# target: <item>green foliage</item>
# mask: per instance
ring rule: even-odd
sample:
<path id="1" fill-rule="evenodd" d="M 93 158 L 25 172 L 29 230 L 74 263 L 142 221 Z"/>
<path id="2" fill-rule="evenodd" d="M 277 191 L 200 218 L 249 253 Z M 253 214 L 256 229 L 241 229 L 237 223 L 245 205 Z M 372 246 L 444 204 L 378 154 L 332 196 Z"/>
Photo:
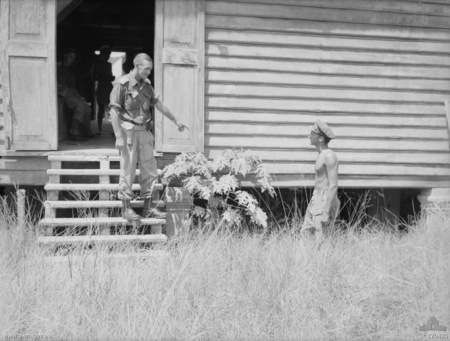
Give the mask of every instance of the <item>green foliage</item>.
<path id="1" fill-rule="evenodd" d="M 208 219 L 217 216 L 217 212 L 221 212 L 220 219 L 229 225 L 239 225 L 245 216 L 249 216 L 251 222 L 267 228 L 267 215 L 259 206 L 257 201 L 253 195 L 241 189 L 241 181 L 252 176 L 263 192 L 267 191 L 274 198 L 275 190 L 270 184 L 269 173 L 264 167 L 261 159 L 249 150 L 237 150 L 233 149 L 225 151 L 210 162 L 202 153 L 183 153 L 176 157 L 173 163 L 164 168 L 163 175 L 170 181 L 174 179 L 181 179 L 184 186 L 192 196 L 207 201 L 206 208 L 196 206 L 193 211 L 194 215 Z"/>

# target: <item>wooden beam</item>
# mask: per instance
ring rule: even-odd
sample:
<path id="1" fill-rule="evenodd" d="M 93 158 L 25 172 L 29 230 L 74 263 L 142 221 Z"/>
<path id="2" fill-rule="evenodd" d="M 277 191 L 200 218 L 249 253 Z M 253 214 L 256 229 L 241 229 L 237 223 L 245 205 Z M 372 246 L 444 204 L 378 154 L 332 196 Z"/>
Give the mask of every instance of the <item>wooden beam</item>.
<path id="1" fill-rule="evenodd" d="M 289 6 L 281 6 L 277 3 L 265 4 L 256 4 L 240 3 L 221 1 L 207 2 L 206 13 L 234 17 L 247 17 L 251 16 L 261 18 L 271 18 L 294 20 L 303 20 L 323 22 L 330 22 L 337 26 L 341 23 L 347 23 L 378 26 L 383 26 L 387 29 L 401 27 L 426 28 L 440 28 L 447 29 L 449 25 L 448 17 L 432 16 L 425 17 L 419 16 L 415 13 L 397 13 L 369 11 L 361 11 L 350 9 L 334 9 L 331 11 L 327 8 L 321 8 Z"/>
<path id="2" fill-rule="evenodd" d="M 300 124 L 279 122 L 273 123 L 219 122 L 205 123 L 205 130 L 207 135 L 231 135 L 235 136 L 239 134 L 244 136 L 250 132 L 256 136 L 275 136 L 292 137 L 307 138 L 311 130 L 310 126 Z M 382 128 L 369 125 L 362 125 L 358 127 L 352 126 L 348 127 L 342 126 L 333 126 L 333 130 L 340 139 L 349 139 L 363 137 L 376 139 L 385 138 L 412 139 L 447 140 L 448 135 L 445 126 L 440 127 L 440 129 L 435 128 L 417 127 L 412 128 L 394 127 L 387 126 Z M 388 117 L 385 122 L 389 122 Z"/>
<path id="3" fill-rule="evenodd" d="M 275 5 L 280 6 L 286 5 L 291 6 L 315 8 L 321 8 L 366 11 L 405 14 L 415 14 L 419 13 L 423 15 L 429 15 L 446 16 L 450 15 L 450 8 L 448 5 L 448 0 L 412 1 L 402 1 L 380 0 L 375 1 L 347 0 L 334 1 L 330 2 L 329 0 L 277 0 Z M 271 0 L 240 0 L 241 3 L 266 4 L 273 5 L 275 1 Z"/>
<path id="4" fill-rule="evenodd" d="M 48 184 L 43 187 L 47 191 L 115 191 L 119 190 L 119 183 L 113 184 L 87 184 L 65 183 L 60 184 Z M 139 184 L 132 184 L 132 191 L 139 191 L 141 188 Z M 160 184 L 154 184 L 154 190 L 163 190 L 163 186 Z"/>
<path id="5" fill-rule="evenodd" d="M 442 104 L 436 106 L 434 103 L 423 105 L 411 104 L 407 102 L 381 102 L 358 100 L 353 100 L 341 101 L 338 99 L 320 100 L 319 102 L 316 98 L 279 98 L 240 96 L 225 94 L 223 95 L 215 95 L 205 96 L 205 105 L 207 109 L 215 109 L 240 110 L 245 109 L 273 111 L 273 110 L 294 112 L 300 108 L 304 112 L 345 112 L 353 114 L 385 114 L 388 112 L 394 115 L 434 115 L 432 116 L 442 115 Z"/>
<path id="6" fill-rule="evenodd" d="M 336 73 L 331 76 L 328 74 L 322 74 L 318 72 L 308 72 L 304 69 L 297 72 L 286 72 L 280 68 L 280 71 L 271 71 L 236 69 L 215 69 L 211 68 L 206 71 L 206 81 L 217 83 L 231 83 L 260 84 L 290 86 L 301 86 L 305 88 L 314 88 L 371 90 L 396 91 L 400 90 L 417 93 L 442 93 L 448 96 L 450 85 L 450 81 L 448 80 L 425 78 L 417 79 L 413 82 L 407 78 L 398 77 L 358 75 L 359 74 L 340 74 Z"/>
<path id="7" fill-rule="evenodd" d="M 97 244 L 101 243 L 106 244 L 125 242 L 126 243 L 158 243 L 167 241 L 167 237 L 162 234 L 156 234 L 152 235 L 101 235 L 79 236 L 63 236 L 59 237 L 51 236 L 42 236 L 37 239 L 38 244 L 43 245 L 50 245 L 54 246 L 59 245 L 79 243 L 88 244 Z"/>
<path id="8" fill-rule="evenodd" d="M 151 250 L 143 252 L 140 250 L 137 252 L 130 252 L 124 253 L 120 252 L 108 253 L 103 254 L 104 259 L 120 262 L 126 261 L 126 262 L 130 261 L 145 260 L 149 259 L 159 261 L 172 256 L 169 252 L 160 250 Z M 48 256 L 44 256 L 44 261 L 55 264 L 71 263 L 73 264 L 76 262 L 83 262 L 85 265 L 88 261 L 92 265 L 98 261 L 98 252 L 92 252 L 90 253 L 86 253 L 76 254 L 72 253 L 69 255 L 62 256 L 58 256 L 54 254 Z"/>
<path id="9" fill-rule="evenodd" d="M 346 177 L 339 175 L 339 188 L 372 188 L 376 187 L 393 188 L 445 188 L 449 186 L 449 181 L 446 179 L 440 180 L 433 177 L 413 177 L 399 176 L 395 177 L 365 176 L 354 177 L 356 176 Z M 298 175 L 278 175 L 272 179 L 271 184 L 276 187 L 287 188 L 310 188 L 314 187 L 314 176 L 306 177 L 301 177 Z M 251 187 L 255 186 L 255 182 L 247 181 L 242 181 L 242 187 Z"/>
<path id="10" fill-rule="evenodd" d="M 386 152 L 398 151 L 407 152 L 444 152 L 448 151 L 448 144 L 446 139 L 432 140 L 413 138 L 408 140 L 404 139 L 392 139 L 382 138 L 368 139 L 363 136 L 351 139 L 338 139 L 332 142 L 332 147 L 338 149 L 344 149 L 350 151 L 362 151 L 369 150 L 372 152 L 377 152 L 381 151 Z M 215 134 L 213 135 L 206 135 L 206 148 L 220 148 L 224 149 L 233 148 L 253 149 L 260 148 L 272 149 L 289 148 L 302 148 L 307 142 L 305 135 L 303 140 L 299 137 L 279 135 L 272 136 L 262 135 Z"/>
<path id="11" fill-rule="evenodd" d="M 411 41 L 400 41 L 397 39 L 388 40 L 379 38 L 369 38 L 362 33 L 358 36 L 347 37 L 329 34 L 318 34 L 291 32 L 281 32 L 277 31 L 273 32 L 267 31 L 246 31 L 243 29 L 237 29 L 231 30 L 215 28 L 211 28 L 206 30 L 206 42 L 224 43 L 225 44 L 232 41 L 244 44 L 255 44 L 283 46 L 300 46 L 317 48 L 326 47 L 327 49 L 336 48 L 340 50 L 347 49 L 360 51 L 364 50 L 379 51 L 397 51 L 415 53 L 430 53 L 431 50 L 435 54 L 444 54 L 449 52 L 450 48 L 449 44 L 443 41 L 421 41 L 417 40 Z"/>
<path id="12" fill-rule="evenodd" d="M 226 45 L 219 43 L 207 43 L 205 47 L 206 55 L 211 56 L 251 58 L 288 60 L 299 61 L 299 60 L 333 62 L 335 63 L 374 64 L 386 64 L 398 66 L 419 66 L 446 67 L 450 65 L 447 55 L 423 55 L 411 53 L 372 51 L 361 51 L 348 48 L 341 51 L 336 48 L 323 47 L 320 49 L 314 49 L 304 46 L 294 49 L 290 46 L 281 46 L 258 44 L 247 45 L 232 42 Z"/>
<path id="13" fill-rule="evenodd" d="M 86 175 L 91 176 L 120 176 L 120 169 L 107 169 L 103 170 L 99 169 L 48 169 L 47 172 L 48 175 L 55 175 L 86 176 Z M 136 171 L 136 176 L 140 176 L 140 171 L 138 168 Z M 158 169 L 158 175 L 161 175 L 162 171 Z"/>
<path id="14" fill-rule="evenodd" d="M 74 10 L 84 1 L 82 0 L 61 0 L 57 1 L 57 22 L 58 24 L 63 20 Z"/>
<path id="15" fill-rule="evenodd" d="M 107 28 L 113 28 L 125 30 L 136 30 L 138 29 L 146 31 L 152 31 L 153 27 L 149 24 L 148 26 L 150 13 L 146 11 L 142 11 L 137 14 L 114 14 L 101 12 L 101 18 L 96 12 L 88 13 L 82 13 L 77 10 L 77 11 L 71 14 L 64 22 L 61 22 L 61 26 L 66 28 L 75 25 L 84 29 Z"/>
<path id="16" fill-rule="evenodd" d="M 374 37 L 418 39 L 431 40 L 447 40 L 449 35 L 448 30 L 430 30 L 419 27 L 411 27 L 406 30 L 400 26 L 380 27 L 373 25 L 370 30 L 367 30 L 367 26 L 363 24 L 356 24 L 351 22 L 334 25 L 332 30 L 330 30 L 330 21 L 316 21 L 298 18 L 290 20 L 275 17 L 271 18 L 266 17 L 229 15 L 207 13 L 206 20 L 206 28 L 215 28 L 238 29 L 271 31 L 309 33 L 323 32 L 322 33 L 344 36 L 360 36 L 362 33 L 367 36 Z M 301 23 L 298 25 L 293 25 L 293 23 Z"/>
<path id="17" fill-rule="evenodd" d="M 435 117 L 430 115 L 393 115 L 393 114 L 382 116 L 373 114 L 362 114 L 356 113 L 352 115 L 345 113 L 332 112 L 328 113 L 316 114 L 309 112 L 303 112 L 300 110 L 291 112 L 275 111 L 258 111 L 249 109 L 241 110 L 225 110 L 211 109 L 206 111 L 205 120 L 206 124 L 225 122 L 235 123 L 274 124 L 289 124 L 310 126 L 319 118 L 334 128 L 336 126 L 355 127 L 370 126 L 382 129 L 390 127 L 393 128 L 412 128 L 437 129 L 445 129 L 446 125 L 446 118 L 442 114 Z"/>
<path id="18" fill-rule="evenodd" d="M 335 149 L 331 144 L 330 147 L 337 153 L 340 164 L 352 164 L 357 163 L 361 164 L 365 163 L 372 164 L 382 163 L 410 165 L 411 164 L 421 166 L 450 167 L 450 153 L 446 152 L 439 153 L 427 152 L 422 153 L 413 151 L 400 153 L 393 151 L 376 152 L 365 150 L 361 152 Z M 277 149 L 267 149 L 261 148 L 251 149 L 255 154 L 262 158 L 263 163 L 270 162 L 301 162 L 311 162 L 312 165 L 317 158 L 317 152 L 309 146 L 302 149 L 289 148 Z M 224 148 L 206 148 L 205 155 L 211 159 L 220 155 L 223 153 Z"/>
<path id="19" fill-rule="evenodd" d="M 122 208 L 122 200 L 107 200 L 89 200 L 85 201 L 73 200 L 67 200 L 57 201 L 59 200 L 51 201 L 47 200 L 45 203 L 47 204 L 49 208 L 62 209 L 75 209 L 104 208 Z M 144 200 L 132 200 L 130 203 L 133 208 L 143 208 Z M 160 208 L 165 206 L 165 202 L 162 200 L 153 200 L 153 205 L 154 205 Z"/>
<path id="20" fill-rule="evenodd" d="M 353 88 L 351 89 L 341 87 L 337 85 L 333 88 L 324 88 L 310 87 L 306 84 L 286 85 L 282 87 L 277 84 L 273 84 L 265 83 L 262 78 L 259 83 L 248 84 L 242 83 L 226 83 L 206 82 L 205 96 L 235 96 L 241 98 L 256 98 L 291 99 L 295 100 L 300 99 L 311 99 L 332 101 L 332 100 L 357 102 L 362 100 L 366 103 L 385 103 L 386 105 L 407 104 L 441 106 L 442 101 L 448 96 L 448 93 L 427 93 L 400 91 L 395 91 L 388 89 L 375 88 L 362 90 Z"/>
<path id="21" fill-rule="evenodd" d="M 324 76 L 328 76 L 331 74 L 339 76 L 354 76 L 364 78 L 370 77 L 374 78 L 405 79 L 409 79 L 413 78 L 422 81 L 425 79 L 447 81 L 450 77 L 450 70 L 439 68 L 433 68 L 417 65 L 404 66 L 397 68 L 388 68 L 384 65 L 380 64 L 362 64 L 341 62 L 323 61 L 320 64 L 312 60 L 303 59 L 293 60 L 271 59 L 266 59 L 256 56 L 247 58 L 216 56 L 206 54 L 206 65 L 208 69 L 217 69 L 229 71 L 237 71 L 241 70 L 246 71 L 279 72 L 284 74 L 299 74 L 303 77 L 304 74 L 315 74 Z"/>
<path id="22" fill-rule="evenodd" d="M 133 222 L 128 221 L 121 217 L 88 217 L 84 218 L 44 218 L 39 222 L 39 226 L 102 226 L 125 225 L 132 225 Z M 165 219 L 148 218 L 144 218 L 139 220 L 142 225 L 156 225 L 165 224 Z"/>

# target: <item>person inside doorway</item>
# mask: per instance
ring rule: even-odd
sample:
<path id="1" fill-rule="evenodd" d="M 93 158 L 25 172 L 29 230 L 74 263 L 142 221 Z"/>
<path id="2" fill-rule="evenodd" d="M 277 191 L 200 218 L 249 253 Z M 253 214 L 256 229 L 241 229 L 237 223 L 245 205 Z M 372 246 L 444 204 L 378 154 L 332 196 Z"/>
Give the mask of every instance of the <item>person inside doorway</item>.
<path id="1" fill-rule="evenodd" d="M 84 140 L 95 136 L 91 131 L 90 125 L 91 115 L 91 109 L 89 105 L 76 89 L 76 78 L 72 67 L 77 57 L 77 51 L 71 48 L 64 51 L 63 62 L 57 66 L 57 92 L 58 96 L 73 113 L 69 131 L 69 137 L 73 140 Z"/>
<path id="2" fill-rule="evenodd" d="M 315 235 L 315 239 L 319 244 L 323 240 L 324 232 L 328 228 L 333 225 L 339 211 L 340 203 L 337 196 L 338 182 L 338 171 L 339 163 L 335 152 L 328 147 L 328 143 L 336 137 L 328 125 L 318 119 L 311 128 L 310 139 L 310 144 L 314 146 L 318 154 L 315 164 L 315 185 L 312 198 L 307 208 L 301 232 L 303 236 Z"/>
<path id="3" fill-rule="evenodd" d="M 92 70 L 92 77 L 94 82 L 96 82 L 96 89 L 95 93 L 98 107 L 97 119 L 98 129 L 101 134 L 102 128 L 102 124 L 105 113 L 105 109 L 109 106 L 110 94 L 113 87 L 112 82 L 115 78 L 112 72 L 112 66 L 109 60 L 111 53 L 111 49 L 107 46 L 103 46 L 100 50 L 99 60 L 94 63 Z"/>
<path id="4" fill-rule="evenodd" d="M 151 132 L 152 124 L 150 110 L 152 106 L 156 107 L 162 114 L 168 118 L 177 126 L 179 131 L 183 132 L 187 127 L 183 124 L 178 122 L 167 106 L 157 96 L 148 78 L 153 68 L 153 61 L 146 53 L 140 53 L 133 60 L 134 67 L 129 74 L 122 76 L 114 86 L 110 98 L 110 114 L 116 140 L 115 145 L 121 154 L 119 189 L 118 198 L 122 200 L 123 210 L 123 218 L 129 221 L 137 221 L 143 218 L 165 218 L 165 214 L 161 212 L 155 207 L 151 207 L 153 184 L 157 177 L 157 168 L 153 148 L 154 138 Z M 136 169 L 138 162 L 140 171 L 139 181 L 141 188 L 140 197 L 144 199 L 144 206 L 141 218 L 131 207 L 131 200 L 135 197 L 132 188 L 135 177 Z"/>

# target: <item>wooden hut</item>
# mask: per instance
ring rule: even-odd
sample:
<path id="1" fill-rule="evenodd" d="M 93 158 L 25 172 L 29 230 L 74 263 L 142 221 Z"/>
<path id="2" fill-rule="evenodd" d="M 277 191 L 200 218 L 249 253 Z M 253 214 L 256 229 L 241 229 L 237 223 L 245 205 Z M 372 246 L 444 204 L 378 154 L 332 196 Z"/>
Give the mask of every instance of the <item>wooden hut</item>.
<path id="1" fill-rule="evenodd" d="M 143 30 L 147 32 L 144 44 L 153 48 L 154 66 L 154 86 L 164 101 L 191 129 L 180 135 L 172 124 L 160 115 L 156 116 L 156 149 L 161 161 L 169 162 L 178 152 L 201 151 L 212 158 L 226 148 L 237 147 L 249 148 L 261 156 L 274 176 L 274 185 L 282 187 L 309 187 L 313 185 L 313 162 L 317 156 L 307 140 L 311 124 L 318 118 L 330 124 L 338 137 L 330 145 L 338 154 L 340 161 L 340 188 L 414 188 L 422 190 L 421 200 L 450 199 L 450 154 L 449 150 L 450 94 L 450 2 L 446 0 L 161 0 L 150 1 L 61 0 L 1 0 L 1 50 L 0 169 L 0 185 L 13 183 L 43 185 L 48 181 L 46 171 L 50 166 L 49 153 L 65 150 L 60 140 L 55 80 L 57 31 L 72 27 L 86 45 L 98 47 L 103 40 L 115 49 L 124 49 Z"/>

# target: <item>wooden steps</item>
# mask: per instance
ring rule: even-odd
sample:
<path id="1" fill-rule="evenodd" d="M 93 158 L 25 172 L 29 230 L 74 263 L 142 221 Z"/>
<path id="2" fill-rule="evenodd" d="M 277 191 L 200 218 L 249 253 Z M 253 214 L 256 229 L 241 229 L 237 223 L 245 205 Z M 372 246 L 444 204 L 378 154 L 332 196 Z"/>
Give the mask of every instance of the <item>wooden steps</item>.
<path id="1" fill-rule="evenodd" d="M 44 187 L 47 193 L 47 199 L 44 204 L 45 216 L 39 223 L 39 229 L 38 244 L 43 245 L 89 244 L 105 244 L 124 242 L 149 243 L 162 242 L 166 240 L 166 236 L 162 234 L 162 226 L 166 223 L 165 219 L 142 219 L 137 222 L 130 222 L 122 218 L 121 214 L 122 202 L 116 198 L 119 187 L 117 178 L 120 174 L 120 157 L 116 155 L 101 154 L 71 155 L 54 153 L 47 156 L 52 166 L 47 171 L 50 180 Z M 152 202 L 160 209 L 165 207 L 165 203 L 160 198 L 160 192 L 165 187 L 160 183 L 154 183 L 153 192 Z M 131 200 L 131 206 L 139 211 L 143 206 L 143 200 Z M 132 186 L 133 191 L 140 191 L 140 185 L 136 183 Z M 67 235 L 74 231 L 85 235 Z M 127 234 L 127 229 L 132 225 L 131 232 L 135 234 Z M 110 177 L 115 177 L 112 184 Z M 138 170 L 136 176 L 140 175 Z"/>

